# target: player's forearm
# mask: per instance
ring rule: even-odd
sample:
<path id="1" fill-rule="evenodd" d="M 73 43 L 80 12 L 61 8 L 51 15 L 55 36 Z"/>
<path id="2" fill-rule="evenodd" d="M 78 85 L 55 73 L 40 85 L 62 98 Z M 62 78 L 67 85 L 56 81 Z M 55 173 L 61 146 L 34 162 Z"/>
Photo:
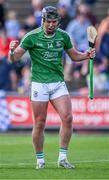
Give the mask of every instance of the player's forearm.
<path id="1" fill-rule="evenodd" d="M 90 51 L 83 52 L 85 53 L 80 52 L 74 48 L 71 49 L 70 48 L 67 52 L 69 53 L 68 54 L 72 60 L 73 61 L 81 61 L 86 60 L 92 58 L 96 57 L 95 56 L 95 49 L 94 48 L 89 50 Z"/>
<path id="2" fill-rule="evenodd" d="M 75 54 L 73 58 L 74 61 L 81 61 L 85 60 L 90 59 L 90 53 L 88 52 L 83 53 L 79 52 L 75 53 Z"/>

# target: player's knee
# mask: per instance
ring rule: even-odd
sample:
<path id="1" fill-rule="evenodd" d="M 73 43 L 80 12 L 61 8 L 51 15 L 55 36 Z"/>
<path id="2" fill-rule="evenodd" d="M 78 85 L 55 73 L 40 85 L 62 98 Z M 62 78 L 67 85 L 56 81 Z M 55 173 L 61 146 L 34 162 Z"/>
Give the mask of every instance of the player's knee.
<path id="1" fill-rule="evenodd" d="M 45 118 L 41 117 L 37 117 L 35 120 L 34 125 L 35 129 L 42 130 L 45 128 Z"/>
<path id="2" fill-rule="evenodd" d="M 63 122 L 64 124 L 68 126 L 72 126 L 72 115 L 70 114 L 68 114 L 64 117 Z"/>

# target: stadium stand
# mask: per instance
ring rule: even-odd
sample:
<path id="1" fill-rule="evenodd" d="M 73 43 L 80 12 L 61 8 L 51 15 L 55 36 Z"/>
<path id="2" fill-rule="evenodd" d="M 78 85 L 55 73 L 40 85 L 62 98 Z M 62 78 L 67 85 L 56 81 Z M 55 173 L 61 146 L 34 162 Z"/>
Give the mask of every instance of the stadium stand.
<path id="1" fill-rule="evenodd" d="M 10 0 L 6 2 L 6 6 L 5 6 L 7 10 L 13 10 L 13 9 L 17 12 L 20 19 L 21 20 L 25 18 L 31 11 L 31 0 Z M 97 17 L 99 21 L 104 17 L 106 16 L 108 7 L 109 7 L 109 0 L 97 0 L 94 4 L 92 8 L 92 12 L 93 10 L 94 12 Z M 45 0 L 44 2 L 45 4 L 54 5 L 59 1 L 57 0 Z M 23 7 L 22 5 L 23 3 Z M 102 12 L 101 10 L 102 8 Z"/>

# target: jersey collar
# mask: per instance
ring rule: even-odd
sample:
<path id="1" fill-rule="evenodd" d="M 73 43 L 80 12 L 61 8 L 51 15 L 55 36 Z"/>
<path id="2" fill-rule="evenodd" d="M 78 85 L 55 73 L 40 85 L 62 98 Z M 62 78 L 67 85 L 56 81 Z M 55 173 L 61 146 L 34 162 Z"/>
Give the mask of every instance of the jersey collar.
<path id="1" fill-rule="evenodd" d="M 42 28 L 44 37 L 49 38 L 53 38 L 55 36 L 55 32 L 53 35 L 46 35 L 43 27 Z"/>

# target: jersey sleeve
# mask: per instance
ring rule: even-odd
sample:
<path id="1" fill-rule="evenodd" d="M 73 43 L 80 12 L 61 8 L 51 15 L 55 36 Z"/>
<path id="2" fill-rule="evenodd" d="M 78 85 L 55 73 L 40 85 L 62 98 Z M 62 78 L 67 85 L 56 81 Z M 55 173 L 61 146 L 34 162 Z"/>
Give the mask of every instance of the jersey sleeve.
<path id="1" fill-rule="evenodd" d="M 65 42 L 64 49 L 65 50 L 69 49 L 73 47 L 73 45 L 71 41 L 70 36 L 66 33 L 64 38 Z"/>
<path id="2" fill-rule="evenodd" d="M 25 35 L 23 39 L 21 40 L 20 47 L 26 50 L 27 50 L 31 49 L 34 45 L 34 42 L 32 40 L 31 35 L 27 35 L 29 34 Z"/>

